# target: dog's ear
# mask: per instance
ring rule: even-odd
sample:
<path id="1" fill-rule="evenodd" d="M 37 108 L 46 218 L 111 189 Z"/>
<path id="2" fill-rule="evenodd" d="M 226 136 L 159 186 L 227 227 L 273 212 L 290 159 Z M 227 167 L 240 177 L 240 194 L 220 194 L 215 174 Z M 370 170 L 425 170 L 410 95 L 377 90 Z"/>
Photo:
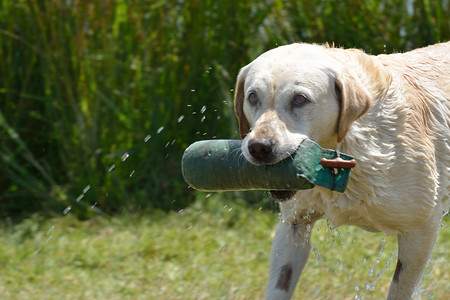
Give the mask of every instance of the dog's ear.
<path id="1" fill-rule="evenodd" d="M 240 136 L 243 140 L 250 131 L 250 125 L 244 114 L 243 107 L 245 99 L 244 91 L 244 87 L 245 79 L 247 72 L 247 68 L 243 67 L 239 73 L 235 90 L 234 103 L 234 107 L 235 111 L 239 124 L 239 130 Z"/>
<path id="2" fill-rule="evenodd" d="M 365 89 L 360 81 L 349 73 L 345 72 L 335 77 L 335 88 L 340 107 L 340 111 L 337 129 L 337 136 L 338 142 L 341 142 L 349 129 L 350 125 L 367 111 L 371 105 L 371 98 L 368 91 Z"/>
<path id="3" fill-rule="evenodd" d="M 342 141 L 352 123 L 368 111 L 372 104 L 385 96 L 392 81 L 392 77 L 389 71 L 380 63 L 375 60 L 370 56 L 359 50 L 353 49 L 347 50 L 347 60 L 350 56 L 353 61 L 358 63 L 352 67 L 348 66 L 335 77 L 335 84 L 337 96 L 340 103 L 340 113 L 337 130 L 338 138 L 338 142 Z"/>

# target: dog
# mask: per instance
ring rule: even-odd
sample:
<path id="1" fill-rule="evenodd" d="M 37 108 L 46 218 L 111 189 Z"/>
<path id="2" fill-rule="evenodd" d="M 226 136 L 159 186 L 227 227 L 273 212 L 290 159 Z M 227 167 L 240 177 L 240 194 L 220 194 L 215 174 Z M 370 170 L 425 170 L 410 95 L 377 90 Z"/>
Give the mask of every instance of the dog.
<path id="1" fill-rule="evenodd" d="M 384 232 L 398 237 L 398 260 L 386 299 L 410 299 L 419 281 L 435 241 L 440 221 L 449 204 L 450 142 L 450 41 L 403 53 L 373 56 L 357 49 L 343 49 L 328 45 L 297 43 L 281 46 L 264 53 L 240 70 L 235 88 L 234 107 L 239 123 L 239 132 L 243 140 L 241 149 L 246 160 L 255 165 L 270 165 L 290 157 L 305 138 L 309 138 L 325 148 L 331 148 L 354 156 L 358 164 L 352 171 L 346 191 L 341 193 L 317 186 L 311 190 L 293 191 L 270 191 L 271 196 L 279 203 L 282 219 L 277 227 L 271 251 L 266 299 L 290 299 L 310 252 L 310 237 L 314 222 L 325 217 L 335 226 L 354 225 L 371 232 Z"/>

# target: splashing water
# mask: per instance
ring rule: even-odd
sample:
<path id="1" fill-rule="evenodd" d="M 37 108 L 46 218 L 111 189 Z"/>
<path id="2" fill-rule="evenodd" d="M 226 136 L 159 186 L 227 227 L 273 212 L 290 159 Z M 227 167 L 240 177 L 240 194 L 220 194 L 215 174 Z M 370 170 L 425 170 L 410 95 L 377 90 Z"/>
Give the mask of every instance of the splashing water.
<path id="1" fill-rule="evenodd" d="M 128 153 L 124 153 L 121 157 L 122 162 L 124 162 L 130 155 Z"/>
<path id="2" fill-rule="evenodd" d="M 82 193 L 85 194 L 91 187 L 92 186 L 88 185 L 83 189 Z"/>
<path id="3" fill-rule="evenodd" d="M 374 283 L 372 283 L 366 282 L 365 285 L 366 290 L 370 291 L 374 291 L 375 290 L 375 286 Z"/>
<path id="4" fill-rule="evenodd" d="M 48 235 L 52 232 L 54 232 L 52 231 L 56 228 L 55 227 L 53 224 L 49 230 L 48 230 L 46 234 Z"/>
<path id="5" fill-rule="evenodd" d="M 69 206 L 65 208 L 63 212 L 64 216 L 65 215 L 71 211 L 72 207 L 70 206 Z"/>

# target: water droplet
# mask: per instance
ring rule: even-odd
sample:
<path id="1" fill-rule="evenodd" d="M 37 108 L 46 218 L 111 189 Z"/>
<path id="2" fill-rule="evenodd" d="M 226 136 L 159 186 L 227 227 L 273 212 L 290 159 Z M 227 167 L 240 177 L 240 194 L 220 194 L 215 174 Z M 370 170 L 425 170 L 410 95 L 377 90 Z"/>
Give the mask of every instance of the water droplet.
<path id="1" fill-rule="evenodd" d="M 79 202 L 80 202 L 80 201 L 84 196 L 84 194 L 80 194 L 77 198 L 76 201 Z"/>
<path id="2" fill-rule="evenodd" d="M 147 135 L 144 140 L 144 142 L 148 142 L 148 141 L 151 137 L 151 135 Z"/>
<path id="3" fill-rule="evenodd" d="M 114 164 L 110 166 L 108 170 L 108 172 L 110 172 L 114 170 L 115 166 L 115 164 Z"/>
<path id="4" fill-rule="evenodd" d="M 135 171 L 134 169 L 130 174 L 129 177 L 132 177 L 134 175 Z"/>
<path id="5" fill-rule="evenodd" d="M 158 128 L 157 133 L 158 135 L 164 128 L 164 126 L 160 126 L 162 127 Z"/>
<path id="6" fill-rule="evenodd" d="M 196 90 L 195 89 L 191 89 L 191 92 L 195 92 Z"/>
<path id="7" fill-rule="evenodd" d="M 99 202 L 95 202 L 91 207 L 92 208 L 94 208 L 98 203 Z"/>
<path id="8" fill-rule="evenodd" d="M 129 154 L 128 153 L 124 153 L 121 157 L 122 162 L 126 160 L 129 156 Z"/>
<path id="9" fill-rule="evenodd" d="M 373 291 L 374 291 L 375 287 L 376 286 L 372 283 L 366 283 L 365 286 L 366 290 Z"/>
<path id="10" fill-rule="evenodd" d="M 88 185 L 83 189 L 82 193 L 83 192 L 84 195 L 91 187 L 92 186 Z"/>
<path id="11" fill-rule="evenodd" d="M 50 226 L 52 227 L 47 231 L 47 235 L 48 235 L 56 228 L 54 226 Z"/>
<path id="12" fill-rule="evenodd" d="M 320 263 L 321 261 L 322 263 L 324 259 L 323 258 L 318 249 L 318 248 L 315 247 L 314 246 L 313 251 L 315 258 L 316 262 Z"/>
<path id="13" fill-rule="evenodd" d="M 201 122 L 203 122 L 206 118 L 206 116 L 204 116 L 201 118 Z"/>
<path id="14" fill-rule="evenodd" d="M 206 110 L 206 106 L 203 106 L 201 109 L 201 113 L 203 114 Z"/>
<path id="15" fill-rule="evenodd" d="M 369 267 L 369 271 L 368 275 L 369 277 L 373 277 L 373 273 L 374 271 L 373 267 Z"/>
<path id="16" fill-rule="evenodd" d="M 39 254 L 42 248 L 40 245 L 39 247 L 34 253 L 35 255 Z"/>
<path id="17" fill-rule="evenodd" d="M 184 119 L 184 115 L 181 115 L 177 120 L 178 124 L 179 123 Z"/>
<path id="18" fill-rule="evenodd" d="M 69 207 L 66 207 L 66 209 L 64 209 L 63 214 L 65 215 L 70 212 L 71 208 L 71 206 L 67 206 Z"/>

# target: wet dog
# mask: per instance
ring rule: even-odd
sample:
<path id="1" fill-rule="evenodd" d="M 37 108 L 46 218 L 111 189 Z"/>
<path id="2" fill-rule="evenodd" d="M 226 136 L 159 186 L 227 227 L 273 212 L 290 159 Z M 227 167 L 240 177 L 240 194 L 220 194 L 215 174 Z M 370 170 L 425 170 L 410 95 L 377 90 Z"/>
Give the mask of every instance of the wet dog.
<path id="1" fill-rule="evenodd" d="M 307 137 L 323 147 L 335 149 L 354 156 L 357 162 L 344 194 L 319 187 L 310 190 L 294 191 L 270 191 L 272 197 L 278 200 L 284 222 L 278 224 L 272 248 L 266 299 L 290 299 L 309 254 L 311 229 L 318 219 L 327 218 L 334 225 L 354 225 L 372 232 L 383 232 L 398 236 L 398 260 L 387 299 L 410 299 L 419 280 L 434 244 L 438 227 L 444 211 L 448 209 L 450 156 L 450 42 L 398 54 L 372 56 L 355 49 L 344 49 L 312 44 L 294 44 L 278 47 L 263 54 L 242 69 L 238 75 L 235 98 L 235 110 L 239 123 L 240 134 L 243 139 L 242 150 L 246 159 L 256 165 L 274 164 L 290 156 Z"/>

